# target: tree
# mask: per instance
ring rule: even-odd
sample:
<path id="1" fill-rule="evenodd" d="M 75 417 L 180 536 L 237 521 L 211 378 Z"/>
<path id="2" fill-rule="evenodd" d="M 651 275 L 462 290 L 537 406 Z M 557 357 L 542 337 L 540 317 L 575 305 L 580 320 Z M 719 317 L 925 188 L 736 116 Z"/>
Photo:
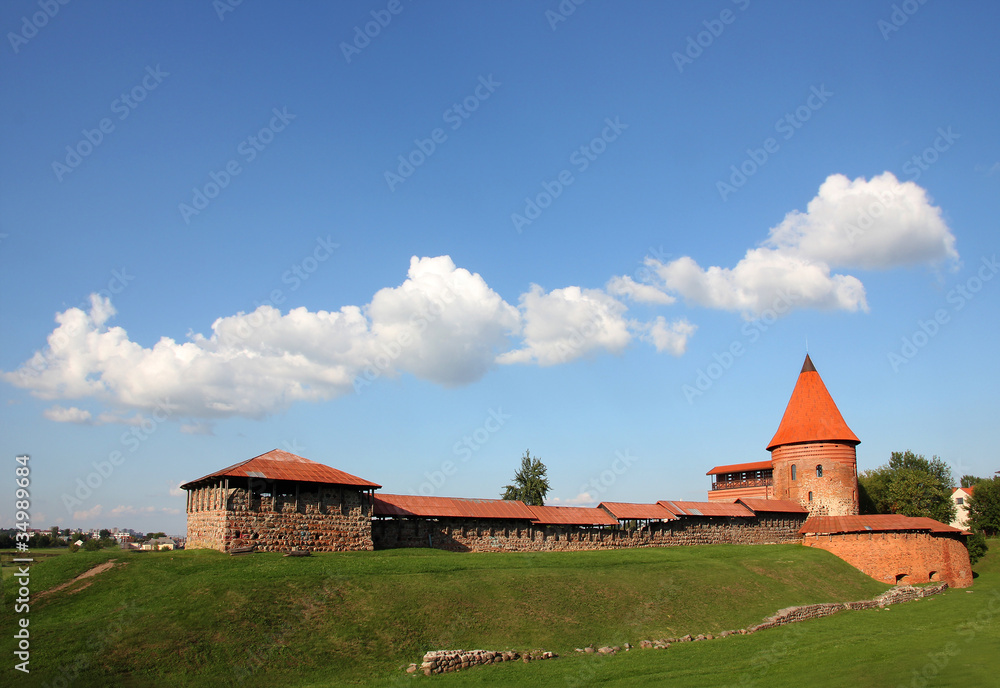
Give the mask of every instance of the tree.
<path id="1" fill-rule="evenodd" d="M 960 481 L 960 487 L 964 488 L 971 487 L 979 483 L 984 481 L 985 479 L 970 475 L 963 475 Z"/>
<path id="2" fill-rule="evenodd" d="M 865 471 L 859 477 L 859 507 L 862 513 L 887 513 L 918 517 L 929 517 L 943 523 L 948 523 L 955 518 L 955 506 L 951 499 L 951 488 L 953 481 L 951 470 L 943 460 L 936 456 L 929 459 L 908 450 L 904 452 L 893 452 L 888 463 L 876 469 Z"/>
<path id="3" fill-rule="evenodd" d="M 107 529 L 101 529 L 99 532 L 99 538 L 102 539 L 106 539 L 111 538 L 111 531 Z"/>
<path id="4" fill-rule="evenodd" d="M 152 540 L 163 537 L 167 537 L 166 536 L 164 532 L 156 532 L 147 535 L 147 540 Z"/>
<path id="5" fill-rule="evenodd" d="M 988 547 L 983 532 L 979 530 L 974 530 L 971 535 L 967 538 L 967 547 L 970 560 L 970 564 L 974 565 L 986 554 Z"/>
<path id="6" fill-rule="evenodd" d="M 506 485 L 501 495 L 503 500 L 519 500 L 529 505 L 542 506 L 546 495 L 550 489 L 550 485 L 546 475 L 547 469 L 538 457 L 530 458 L 530 453 L 528 449 L 522 458 L 520 468 L 515 474 L 512 485 Z"/>
<path id="7" fill-rule="evenodd" d="M 1000 476 L 977 483 L 973 493 L 968 500 L 969 522 L 970 529 L 974 531 L 982 531 L 986 536 L 995 537 L 1000 533 Z"/>

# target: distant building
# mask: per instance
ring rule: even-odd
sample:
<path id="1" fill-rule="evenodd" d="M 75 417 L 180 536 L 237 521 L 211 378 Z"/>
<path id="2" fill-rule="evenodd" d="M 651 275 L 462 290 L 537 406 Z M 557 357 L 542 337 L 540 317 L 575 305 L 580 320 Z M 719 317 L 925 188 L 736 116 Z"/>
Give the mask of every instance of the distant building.
<path id="1" fill-rule="evenodd" d="M 969 513 L 968 500 L 973 494 L 974 490 L 974 486 L 953 488 L 951 497 L 956 509 L 956 517 L 951 521 L 950 525 L 965 530 L 969 529 Z"/>

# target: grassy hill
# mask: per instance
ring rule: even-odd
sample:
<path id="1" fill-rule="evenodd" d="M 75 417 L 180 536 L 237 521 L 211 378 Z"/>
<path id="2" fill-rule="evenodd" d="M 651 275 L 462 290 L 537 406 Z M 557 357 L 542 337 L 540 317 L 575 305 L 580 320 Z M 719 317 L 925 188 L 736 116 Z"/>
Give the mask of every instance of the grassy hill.
<path id="1" fill-rule="evenodd" d="M 615 685 L 714 685 L 765 682 L 769 685 L 799 684 L 804 666 L 818 678 L 842 675 L 852 667 L 870 679 L 872 663 L 902 669 L 941 639 L 939 626 L 954 627 L 994 590 L 1000 599 L 1000 569 L 995 554 L 981 562 L 974 594 L 958 591 L 884 611 L 852 612 L 748 636 L 598 658 L 574 654 L 573 647 L 720 631 L 752 625 L 782 607 L 798 604 L 871 598 L 887 588 L 824 551 L 794 545 L 685 547 L 579 553 L 459 554 L 430 550 L 401 550 L 286 558 L 271 553 L 232 557 L 209 551 L 140 553 L 106 552 L 65 554 L 36 565 L 32 572 L 32 675 L 27 685 L 41 685 L 62 676 L 76 686 L 107 685 L 164 686 L 257 684 L 286 686 L 379 685 L 503 683 L 563 686 L 593 681 Z M 547 649 L 563 655 L 556 661 L 490 667 L 430 679 L 403 674 L 401 668 L 432 648 Z M 964 652 L 990 642 L 996 658 L 999 618 L 967 640 L 951 630 Z M 116 567 L 41 598 L 36 595 L 112 558 Z M 10 586 L 6 584 L 0 625 L 5 639 L 14 635 Z M 807 663 L 783 661 L 792 650 L 810 657 Z M 850 673 L 852 684 L 887 685 L 887 680 L 865 682 Z M 910 684 L 895 672 L 888 682 Z M 949 656 L 950 670 L 960 661 Z"/>

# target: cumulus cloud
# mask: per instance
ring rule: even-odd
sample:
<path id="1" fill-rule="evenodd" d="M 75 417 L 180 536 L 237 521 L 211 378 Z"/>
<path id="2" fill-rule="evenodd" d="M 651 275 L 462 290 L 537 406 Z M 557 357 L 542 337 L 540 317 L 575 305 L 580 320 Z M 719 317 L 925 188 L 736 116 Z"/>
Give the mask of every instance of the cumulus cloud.
<path id="1" fill-rule="evenodd" d="M 64 422 L 80 424 L 89 424 L 92 420 L 92 414 L 88 411 L 80 409 L 76 407 L 63 407 L 59 405 L 55 405 L 43 411 L 43 416 L 49 420 L 57 422 Z"/>
<path id="2" fill-rule="evenodd" d="M 664 316 L 658 316 L 653 322 L 648 324 L 641 335 L 642 339 L 653 344 L 657 351 L 661 353 L 665 352 L 679 357 L 685 353 L 688 340 L 698 328 L 685 319 L 681 319 L 668 323 Z"/>
<path id="3" fill-rule="evenodd" d="M 633 338 L 623 314 L 627 308 L 622 303 L 601 290 L 572 287 L 557 289 L 547 293 L 538 285 L 532 285 L 531 290 L 521 296 L 520 303 L 523 320 L 523 347 L 501 354 L 497 360 L 501 363 L 535 363 L 546 366 L 564 363 L 599 350 L 619 353 Z"/>
<path id="4" fill-rule="evenodd" d="M 137 515 L 145 513 L 152 513 L 158 510 L 154 506 L 136 507 L 128 505 L 120 505 L 111 509 L 110 515 L 114 516 L 133 515 Z"/>
<path id="5" fill-rule="evenodd" d="M 661 305 L 668 305 L 676 302 L 675 298 L 653 285 L 635 281 L 630 275 L 612 277 L 605 287 L 608 293 L 617 296 L 626 297 L 636 302 Z"/>
<path id="6" fill-rule="evenodd" d="M 180 488 L 180 483 L 171 481 L 172 482 L 168 482 L 168 492 L 170 496 L 184 496 L 186 491 Z"/>
<path id="7" fill-rule="evenodd" d="M 103 511 L 102 505 L 98 504 L 91 508 L 92 509 L 74 511 L 73 515 L 74 521 L 80 521 L 93 519 L 100 515 Z"/>
<path id="8" fill-rule="evenodd" d="M 900 182 L 887 171 L 869 180 L 859 178 L 852 181 L 838 173 L 827 178 L 804 212 L 792 210 L 770 233 L 760 246 L 750 249 L 734 267 L 702 266 L 689 256 L 666 262 L 651 258 L 645 260 L 657 282 L 649 286 L 705 307 L 741 312 L 747 319 L 786 302 L 797 308 L 856 311 L 869 309 L 863 283 L 854 275 L 834 273 L 836 269 L 885 269 L 920 264 L 957 263 L 956 239 L 943 219 L 941 209 L 932 205 L 925 190 L 912 182 Z"/>
<path id="9" fill-rule="evenodd" d="M 595 506 L 597 503 L 597 499 L 588 492 L 582 492 L 574 497 L 563 499 L 557 497 L 549 500 L 548 506 Z"/>

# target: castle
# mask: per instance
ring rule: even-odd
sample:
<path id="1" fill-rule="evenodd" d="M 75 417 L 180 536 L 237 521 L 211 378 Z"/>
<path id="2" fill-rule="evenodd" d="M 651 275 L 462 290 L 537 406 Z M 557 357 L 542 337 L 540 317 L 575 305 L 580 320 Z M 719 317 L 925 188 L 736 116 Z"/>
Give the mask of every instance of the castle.
<path id="1" fill-rule="evenodd" d="M 826 549 L 877 580 L 889 583 L 919 583 L 942 580 L 954 587 L 967 587 L 973 582 L 964 531 L 927 518 L 859 514 L 856 451 L 860 440 L 848 427 L 808 354 L 776 433 L 767 446 L 771 461 L 719 466 L 707 472 L 712 479 L 707 502 L 661 500 L 648 504 L 602 502 L 596 507 L 531 506 L 519 501 L 376 494 L 381 485 L 280 450 L 274 450 L 181 485 L 187 492 L 187 547 L 228 551 L 249 546 L 264 551 L 310 550 L 317 551 L 367 550 L 400 547 L 432 547 L 457 551 L 568 551 L 699 544 L 769 544 L 794 543 Z"/>

